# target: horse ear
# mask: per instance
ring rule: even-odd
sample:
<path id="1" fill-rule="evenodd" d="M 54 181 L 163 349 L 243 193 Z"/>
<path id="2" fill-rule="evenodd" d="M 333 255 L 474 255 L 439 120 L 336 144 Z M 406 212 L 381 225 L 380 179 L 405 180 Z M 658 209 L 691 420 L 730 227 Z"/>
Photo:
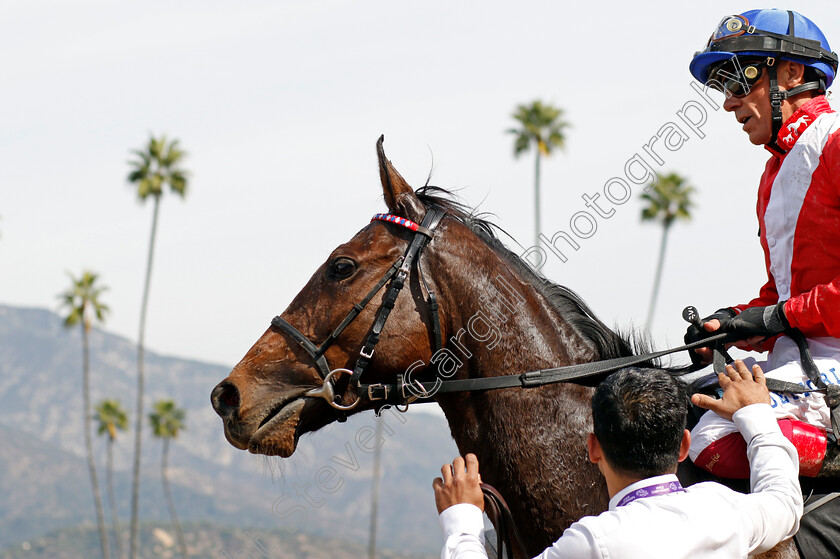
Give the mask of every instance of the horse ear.
<path id="1" fill-rule="evenodd" d="M 412 188 L 392 165 L 385 155 L 383 147 L 384 135 L 377 140 L 377 152 L 379 163 L 380 175 L 384 196 L 389 212 L 400 215 L 418 223 L 422 221 L 426 211 L 424 205 L 416 195 Z"/>

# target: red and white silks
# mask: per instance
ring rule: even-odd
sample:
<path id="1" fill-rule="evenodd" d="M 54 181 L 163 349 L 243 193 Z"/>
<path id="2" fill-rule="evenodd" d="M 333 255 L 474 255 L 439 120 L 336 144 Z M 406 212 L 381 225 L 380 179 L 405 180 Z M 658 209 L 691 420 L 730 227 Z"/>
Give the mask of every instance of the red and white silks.
<path id="1" fill-rule="evenodd" d="M 779 131 L 779 144 L 790 150 L 784 155 L 773 154 L 767 164 L 759 186 L 757 210 L 768 278 L 758 297 L 746 304 L 733 307 L 739 312 L 748 307 L 772 305 L 786 300 L 785 313 L 790 325 L 798 328 L 807 336 L 812 355 L 825 383 L 840 384 L 840 113 L 833 112 L 823 95 L 811 100 L 795 112 Z M 809 393 L 798 395 L 771 393 L 772 404 L 784 432 L 800 452 L 801 475 L 817 475 L 825 453 L 825 432 L 831 430 L 829 411 L 821 394 Z M 700 466 L 722 477 L 747 477 L 749 471 L 743 441 L 732 423 L 708 411 L 692 431 L 691 459 Z M 769 377 L 813 387 L 799 364 L 799 352 L 794 342 L 785 335 L 775 340 L 766 362 L 758 362 Z"/>

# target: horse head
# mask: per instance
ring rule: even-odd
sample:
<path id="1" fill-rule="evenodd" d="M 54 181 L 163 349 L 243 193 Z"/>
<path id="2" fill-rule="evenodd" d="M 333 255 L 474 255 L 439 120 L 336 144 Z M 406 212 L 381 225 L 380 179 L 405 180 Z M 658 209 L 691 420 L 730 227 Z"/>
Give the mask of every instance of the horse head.
<path id="1" fill-rule="evenodd" d="M 350 371 L 358 365 L 388 291 L 388 286 L 417 234 L 408 228 L 381 220 L 374 220 L 333 251 L 283 313 L 277 317 L 225 380 L 214 388 L 211 398 L 214 409 L 223 419 L 226 438 L 235 447 L 255 453 L 288 457 L 294 452 L 299 437 L 352 413 L 378 407 L 375 401 L 360 397 L 350 383 Z M 428 362 L 435 344 L 435 321 L 429 308 L 426 278 L 409 272 L 403 295 L 396 298 L 387 323 L 399 326 L 384 329 L 364 371 L 365 382 L 380 382 L 392 379 L 418 361 Z M 421 224 L 428 211 L 422 201 L 385 156 L 381 137 L 377 144 L 382 191 L 392 221 L 398 216 L 408 223 Z M 427 254 L 419 253 L 412 269 L 429 266 Z M 437 339 L 446 334 L 438 328 Z M 435 244 L 446 242 L 436 238 Z"/>

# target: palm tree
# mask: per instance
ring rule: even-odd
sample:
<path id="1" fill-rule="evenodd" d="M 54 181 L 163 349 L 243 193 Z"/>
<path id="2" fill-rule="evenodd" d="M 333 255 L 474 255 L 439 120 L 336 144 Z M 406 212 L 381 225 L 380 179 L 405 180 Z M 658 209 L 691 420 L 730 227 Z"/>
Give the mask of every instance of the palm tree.
<path id="1" fill-rule="evenodd" d="M 98 300 L 105 288 L 96 285 L 98 275 L 89 271 L 84 271 L 79 279 L 68 273 L 72 284 L 67 290 L 58 295 L 61 301 L 61 307 L 68 310 L 64 323 L 65 327 L 71 328 L 78 324 L 81 328 L 83 356 L 82 370 L 83 390 L 83 415 L 84 437 L 96 513 L 103 559 L 110 559 L 102 502 L 93 455 L 90 408 L 90 381 L 89 336 L 94 320 L 102 322 L 109 308 Z"/>
<path id="2" fill-rule="evenodd" d="M 541 231 L 540 218 L 540 167 L 541 157 L 550 155 L 555 147 L 564 149 L 565 141 L 564 130 L 570 125 L 562 120 L 563 110 L 536 100 L 529 105 L 525 104 L 518 105 L 512 116 L 519 123 L 519 127 L 510 129 L 507 132 L 515 135 L 514 148 L 514 156 L 518 158 L 523 153 L 529 150 L 532 144 L 536 144 L 535 173 L 535 246 L 539 246 L 539 235 Z"/>
<path id="3" fill-rule="evenodd" d="M 112 519 L 114 543 L 117 557 L 122 557 L 123 553 L 118 525 L 118 516 L 115 497 L 113 479 L 113 448 L 118 431 L 125 431 L 128 427 L 128 415 L 119 400 L 107 399 L 101 401 L 95 408 L 95 418 L 98 423 L 97 435 L 107 434 L 108 438 L 107 455 L 107 482 Z"/>
<path id="4" fill-rule="evenodd" d="M 153 218 L 149 246 L 140 319 L 137 356 L 138 368 L 138 378 L 136 411 L 134 457 L 132 488 L 130 537 L 130 559 L 136 559 L 138 544 L 137 537 L 138 527 L 140 469 L 144 387 L 144 346 L 146 317 L 160 201 L 165 186 L 168 185 L 171 191 L 183 197 L 187 187 L 187 173 L 179 166 L 186 154 L 179 148 L 177 139 L 167 143 L 165 136 L 159 139 L 151 136 L 145 150 L 137 150 L 133 152 L 137 159 L 130 162 L 132 169 L 128 177 L 129 182 L 136 185 L 139 198 L 143 202 L 151 196 L 154 202 L 153 209 Z"/>
<path id="5" fill-rule="evenodd" d="M 686 179 L 673 172 L 665 176 L 660 177 L 651 185 L 647 187 L 641 197 L 649 204 L 642 210 L 641 217 L 642 221 L 657 221 L 661 224 L 663 229 L 654 284 L 646 321 L 648 331 L 651 327 L 655 306 L 657 301 L 664 261 L 668 234 L 671 226 L 676 219 L 691 220 L 690 210 L 692 206 L 691 195 L 695 188 L 686 184 Z"/>
<path id="6" fill-rule="evenodd" d="M 154 411 L 148 415 L 154 436 L 161 439 L 163 444 L 161 466 L 163 487 L 173 524 L 175 528 L 181 556 L 186 559 L 187 555 L 183 533 L 174 508 L 168 477 L 168 456 L 170 440 L 176 438 L 180 431 L 184 429 L 185 411 L 177 406 L 173 400 L 159 400 L 153 404 Z"/>

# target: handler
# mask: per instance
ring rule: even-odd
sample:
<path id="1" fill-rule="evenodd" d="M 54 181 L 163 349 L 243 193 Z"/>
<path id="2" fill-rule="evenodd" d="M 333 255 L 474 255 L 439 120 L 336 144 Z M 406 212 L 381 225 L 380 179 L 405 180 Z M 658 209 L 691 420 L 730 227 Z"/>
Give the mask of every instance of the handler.
<path id="1" fill-rule="evenodd" d="M 596 517 L 588 516 L 571 525 L 557 541 L 539 556 L 545 558 L 596 558 L 611 557 L 655 559 L 744 557 L 765 551 L 796 532 L 802 512 L 802 500 L 797 474 L 798 459 L 793 445 L 782 435 L 770 406 L 770 399 L 761 368 L 754 367 L 755 378 L 740 360 L 718 377 L 724 392 L 721 401 L 695 394 L 693 403 L 731 419 L 749 442 L 747 449 L 751 466 L 751 494 L 740 494 L 714 482 L 700 483 L 683 490 L 675 474 L 678 462 L 686 458 L 691 438 L 686 428 L 687 401 L 683 387 L 663 370 L 625 368 L 608 377 L 595 391 L 592 401 L 594 431 L 587 440 L 589 459 L 597 464 L 605 479 L 610 497 L 609 510 Z M 442 559 L 487 558 L 483 543 L 483 502 L 477 458 L 470 454 L 442 467 L 442 477 L 433 481 L 436 503 L 445 538 Z"/>
<path id="2" fill-rule="evenodd" d="M 760 242 L 765 258 L 768 279 L 756 298 L 745 304 L 724 308 L 703 320 L 707 333 L 721 329 L 742 338 L 737 347 L 760 352 L 770 351 L 762 365 L 768 376 L 814 388 L 801 366 L 799 348 L 790 337 L 781 334 L 797 327 L 807 338 L 810 351 L 825 383 L 840 384 L 840 118 L 828 104 L 824 93 L 834 80 L 838 61 L 821 30 L 807 18 L 790 10 L 754 10 L 723 18 L 703 51 L 696 53 L 690 65 L 691 74 L 702 83 L 725 92 L 724 109 L 733 114 L 752 144 L 764 146 L 771 154 L 759 183 L 757 208 Z M 823 394 L 788 395 L 771 392 L 773 407 L 784 434 L 798 447 L 801 476 L 836 476 L 840 469 L 831 429 L 830 411 Z M 692 431 L 691 459 L 700 466 L 721 477 L 744 478 L 748 476 L 745 443 L 730 420 L 708 411 Z M 686 334 L 686 341 L 694 341 L 705 334 L 693 325 Z M 710 359 L 710 349 L 697 350 L 704 363 Z"/>

